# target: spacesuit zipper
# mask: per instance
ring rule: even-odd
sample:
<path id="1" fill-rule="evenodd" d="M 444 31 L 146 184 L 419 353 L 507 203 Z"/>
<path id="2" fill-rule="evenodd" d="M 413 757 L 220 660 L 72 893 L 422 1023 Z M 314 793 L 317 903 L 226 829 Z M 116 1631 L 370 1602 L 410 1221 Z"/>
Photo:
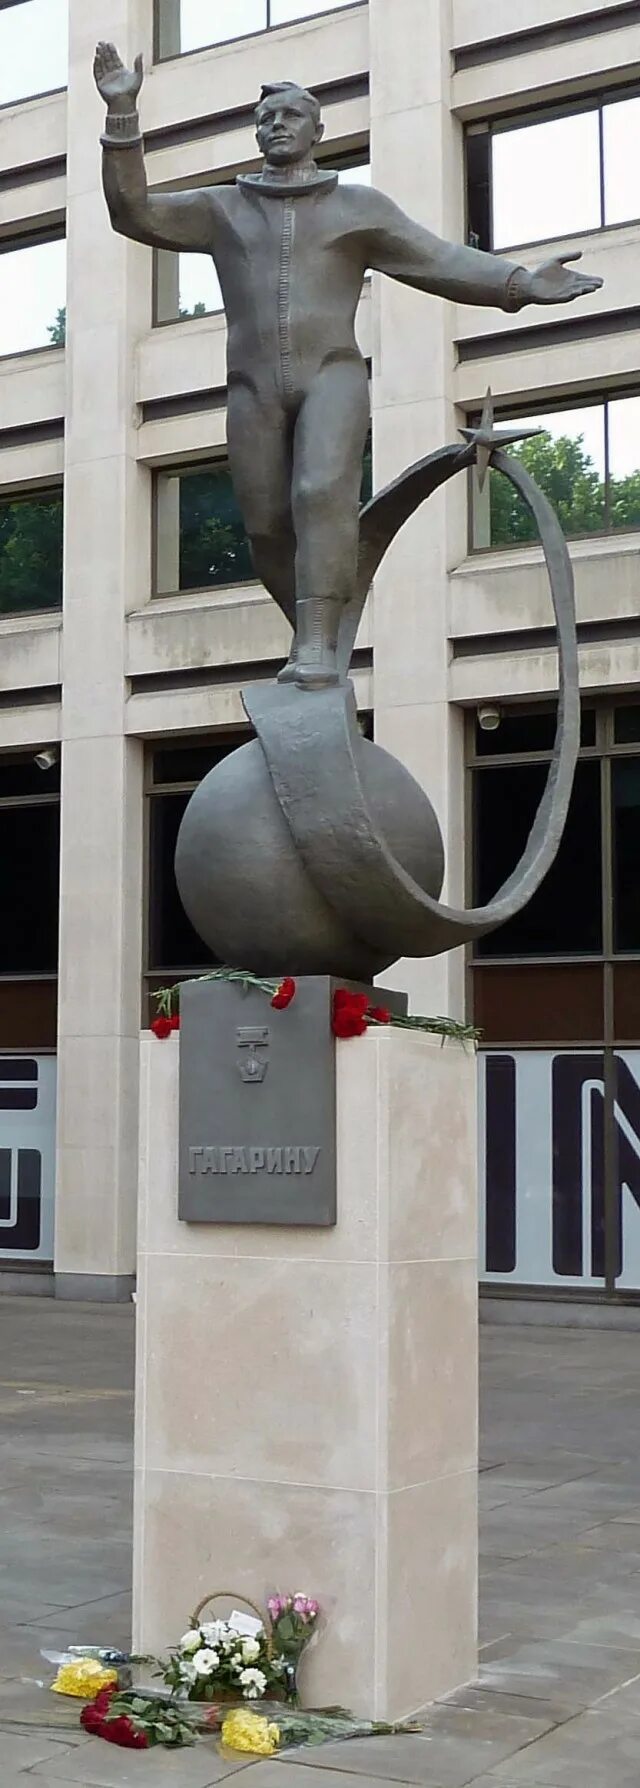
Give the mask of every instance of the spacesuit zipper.
<path id="1" fill-rule="evenodd" d="M 278 299 L 278 325 L 281 375 L 283 395 L 293 395 L 294 388 L 290 324 L 291 273 L 294 230 L 294 202 L 292 198 L 286 198 L 283 203 L 283 209 Z"/>

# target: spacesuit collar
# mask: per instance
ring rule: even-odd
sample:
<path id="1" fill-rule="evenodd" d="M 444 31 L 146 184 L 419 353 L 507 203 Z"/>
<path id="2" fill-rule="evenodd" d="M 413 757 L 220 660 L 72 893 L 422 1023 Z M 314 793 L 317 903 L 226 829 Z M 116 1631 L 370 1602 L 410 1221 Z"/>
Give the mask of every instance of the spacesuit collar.
<path id="1" fill-rule="evenodd" d="M 338 183 L 338 174 L 334 171 L 324 171 L 318 170 L 313 179 L 285 182 L 270 178 L 268 174 L 237 175 L 237 184 L 243 188 L 249 188 L 267 197 L 275 197 L 282 200 L 291 197 L 302 197 L 316 194 L 321 190 L 326 192 L 333 191 Z"/>

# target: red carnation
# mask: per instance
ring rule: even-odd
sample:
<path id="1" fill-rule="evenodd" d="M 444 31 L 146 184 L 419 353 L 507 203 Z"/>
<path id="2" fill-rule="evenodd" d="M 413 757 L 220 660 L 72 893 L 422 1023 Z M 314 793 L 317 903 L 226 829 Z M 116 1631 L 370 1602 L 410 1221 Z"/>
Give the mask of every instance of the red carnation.
<path id="1" fill-rule="evenodd" d="M 150 1028 L 153 1033 L 158 1039 L 163 1040 L 169 1036 L 174 1027 L 172 1019 L 163 1015 L 159 1015 L 152 1023 Z"/>
<path id="2" fill-rule="evenodd" d="M 170 1021 L 172 1031 L 178 1031 L 180 1028 L 180 1017 L 179 1013 L 175 1013 L 172 1017 Z"/>
<path id="3" fill-rule="evenodd" d="M 368 1015 L 369 1021 L 379 1024 L 384 1025 L 391 1023 L 391 1015 L 388 1009 L 381 1007 L 369 1007 Z"/>
<path id="4" fill-rule="evenodd" d="M 366 995 L 351 992 L 345 989 L 337 989 L 334 995 L 332 1017 L 332 1032 L 337 1038 L 346 1039 L 362 1035 L 367 1031 L 368 1000 Z"/>
<path id="5" fill-rule="evenodd" d="M 274 993 L 271 1002 L 271 1006 L 277 1010 L 282 1010 L 287 1008 L 293 1000 L 296 994 L 297 989 L 295 979 L 286 976 Z"/>

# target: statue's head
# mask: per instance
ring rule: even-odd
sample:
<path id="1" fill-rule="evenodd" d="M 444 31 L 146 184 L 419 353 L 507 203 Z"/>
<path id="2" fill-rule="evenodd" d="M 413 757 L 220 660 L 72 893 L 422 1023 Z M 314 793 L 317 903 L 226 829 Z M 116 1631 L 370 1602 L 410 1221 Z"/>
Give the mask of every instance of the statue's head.
<path id="1" fill-rule="evenodd" d="M 256 110 L 256 133 L 259 146 L 268 163 L 278 167 L 286 167 L 307 158 L 324 133 L 319 102 L 313 94 L 295 83 L 282 82 L 263 85 L 261 97 Z"/>

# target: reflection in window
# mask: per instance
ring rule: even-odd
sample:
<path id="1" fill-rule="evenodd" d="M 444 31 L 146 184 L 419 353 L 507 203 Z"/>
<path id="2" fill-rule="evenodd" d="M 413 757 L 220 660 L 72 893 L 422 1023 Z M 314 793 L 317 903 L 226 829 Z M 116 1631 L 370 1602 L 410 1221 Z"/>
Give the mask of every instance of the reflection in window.
<path id="1" fill-rule="evenodd" d="M 156 485 L 156 590 L 158 594 L 225 586 L 250 580 L 254 577 L 247 538 L 226 462 L 213 462 L 208 466 L 158 473 Z"/>
<path id="2" fill-rule="evenodd" d="M 544 431 L 509 451 L 533 476 L 555 508 L 567 538 L 640 527 L 640 397 L 633 396 L 519 419 L 516 425 Z M 476 548 L 513 546 L 538 539 L 536 526 L 522 499 L 502 475 L 492 471 L 482 493 L 473 479 L 473 543 Z"/>
<path id="3" fill-rule="evenodd" d="M 22 498 L 10 497 L 0 498 L 0 613 L 17 613 L 60 608 L 62 601 L 63 549 L 63 501 L 61 492 L 44 492 Z"/>
<path id="4" fill-rule="evenodd" d="M 221 460 L 205 466 L 187 467 L 157 474 L 155 488 L 155 594 L 162 595 L 184 591 L 228 586 L 255 580 L 250 548 L 240 510 L 234 494 L 230 471 L 226 461 Z M 361 504 L 368 502 L 372 494 L 372 441 L 370 432 L 364 451 L 361 490 Z"/>
<path id="5" fill-rule="evenodd" d="M 161 250 L 156 252 L 156 282 L 155 319 L 158 324 L 216 313 L 223 309 L 223 297 L 217 272 L 212 257 L 205 254 L 167 251 Z M 368 159 L 353 161 L 338 169 L 340 184 L 371 185 L 371 168 Z M 331 157 L 329 153 L 327 165 L 331 165 Z"/>
<path id="6" fill-rule="evenodd" d="M 492 138 L 493 247 L 499 249 L 509 244 L 545 239 L 600 227 L 599 148 L 599 113 L 595 110 L 513 130 L 496 132 Z"/>
<path id="7" fill-rule="evenodd" d="M 55 327 L 66 298 L 66 242 L 62 239 L 3 249 L 0 253 L 0 355 L 7 355 L 51 345 L 51 332 Z"/>
<path id="8" fill-rule="evenodd" d="M 472 126 L 467 141 L 468 212 L 471 237 L 479 247 L 497 250 L 596 229 L 632 220 L 640 216 L 640 202 L 636 172 L 640 155 L 640 95 L 594 102 L 576 110 L 569 108 L 519 123 Z"/>
<path id="9" fill-rule="evenodd" d="M 68 0 L 19 0 L 19 4 L 10 4 L 0 9 L 0 106 L 63 87 L 67 81 L 68 25 Z"/>
<path id="10" fill-rule="evenodd" d="M 354 0 L 156 0 L 158 53 L 161 58 L 183 54 L 193 50 L 227 42 L 317 14 L 327 13 L 349 5 Z"/>

